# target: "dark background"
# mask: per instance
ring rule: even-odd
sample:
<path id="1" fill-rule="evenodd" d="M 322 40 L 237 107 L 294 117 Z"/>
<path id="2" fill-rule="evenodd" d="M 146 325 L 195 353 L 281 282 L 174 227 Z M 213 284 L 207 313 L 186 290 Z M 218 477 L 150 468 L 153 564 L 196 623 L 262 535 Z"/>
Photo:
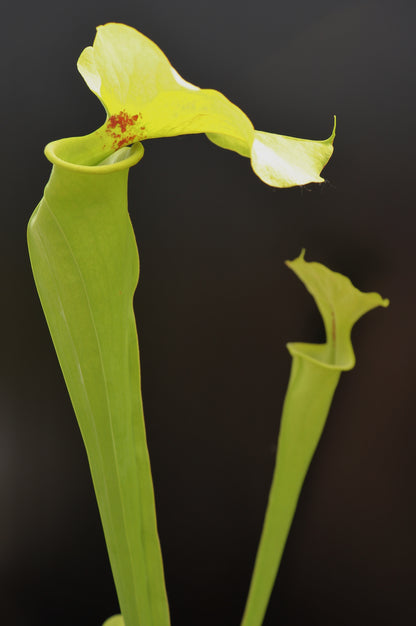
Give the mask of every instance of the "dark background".
<path id="1" fill-rule="evenodd" d="M 42 194 L 51 167 L 41 152 L 49 140 L 93 131 L 105 118 L 101 107 L 75 70 L 80 51 L 93 41 L 96 25 L 114 20 L 130 24 L 157 42 L 183 77 L 196 84 L 219 89 L 248 114 L 257 129 L 316 139 L 330 135 L 333 113 L 339 117 L 335 153 L 325 171 L 326 184 L 288 190 L 273 190 L 256 179 L 247 160 L 210 144 L 202 135 L 145 142 L 145 158 L 130 174 L 130 209 L 141 255 L 141 276 L 136 302 L 143 374 L 143 394 L 173 626 L 237 626 L 242 613 L 271 478 L 280 413 L 291 361 L 284 345 L 288 340 L 323 341 L 323 329 L 311 298 L 283 263 L 307 247 L 307 256 L 349 276 L 358 287 L 391 298 L 391 308 L 368 313 L 352 334 L 358 361 L 355 370 L 342 376 L 324 435 L 306 481 L 264 626 L 408 626 L 415 624 L 416 548 L 415 297 L 414 106 L 415 6 L 412 0 L 366 2 L 307 0 L 243 3 L 239 0 L 117 1 L 12 2 L 3 10 L 0 48 L 2 137 L 0 263 L 2 293 L 0 383 L 0 621 L 7 626 L 98 626 L 118 608 L 84 450 L 34 287 L 25 242 L 26 222 Z"/>

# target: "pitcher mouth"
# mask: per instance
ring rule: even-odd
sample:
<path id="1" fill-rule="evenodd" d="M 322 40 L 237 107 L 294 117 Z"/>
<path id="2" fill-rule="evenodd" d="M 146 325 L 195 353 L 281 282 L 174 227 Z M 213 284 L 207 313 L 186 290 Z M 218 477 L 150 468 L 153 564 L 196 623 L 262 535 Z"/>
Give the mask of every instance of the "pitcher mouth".
<path id="1" fill-rule="evenodd" d="M 116 151 L 111 153 L 102 153 L 98 146 L 99 138 L 94 132 L 90 135 L 66 138 L 50 142 L 46 146 L 44 151 L 47 158 L 52 164 L 63 168 L 81 173 L 96 174 L 105 174 L 130 168 L 138 162 L 142 157 L 144 153 L 143 145 L 139 142 L 129 147 L 123 147 Z"/>

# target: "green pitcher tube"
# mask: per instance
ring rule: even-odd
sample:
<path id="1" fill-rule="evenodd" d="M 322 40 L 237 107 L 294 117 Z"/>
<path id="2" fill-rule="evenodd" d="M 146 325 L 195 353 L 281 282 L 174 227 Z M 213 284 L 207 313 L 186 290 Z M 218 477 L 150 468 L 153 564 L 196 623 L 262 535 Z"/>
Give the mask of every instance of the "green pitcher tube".
<path id="1" fill-rule="evenodd" d="M 249 596 L 242 624 L 245 626 L 262 624 L 294 516 L 303 483 L 323 430 L 334 394 L 341 374 L 340 370 L 329 368 L 319 362 L 294 354 L 292 362 L 291 373 L 284 403 L 279 434 L 276 462 L 261 539 L 258 549 Z"/>
<path id="2" fill-rule="evenodd" d="M 281 418 L 276 461 L 262 533 L 256 557 L 254 569 L 241 626 L 262 626 L 298 501 L 306 475 L 319 442 L 342 371 L 354 368 L 355 357 L 351 340 L 351 330 L 358 319 L 367 312 L 378 306 L 386 307 L 390 303 L 375 292 L 365 293 L 355 288 L 347 277 L 332 271 L 319 263 L 305 262 L 303 250 L 300 256 L 287 264 L 297 275 L 314 298 L 322 317 L 326 334 L 326 344 L 289 343 L 287 347 L 292 357 L 292 367 Z"/>
<path id="3" fill-rule="evenodd" d="M 84 165 L 94 160 L 95 145 L 88 149 L 88 137 L 55 141 L 46 147 L 45 153 L 54 166 L 43 197 L 30 220 L 28 230 L 29 253 L 37 289 L 79 425 L 87 453 L 122 614 L 126 626 L 166 626 L 170 623 L 159 540 L 157 531 L 154 496 L 142 406 L 139 355 L 133 304 L 133 295 L 139 279 L 139 256 L 127 208 L 127 183 L 129 168 L 141 159 L 144 150 L 140 143 L 124 148 L 96 165 Z"/>

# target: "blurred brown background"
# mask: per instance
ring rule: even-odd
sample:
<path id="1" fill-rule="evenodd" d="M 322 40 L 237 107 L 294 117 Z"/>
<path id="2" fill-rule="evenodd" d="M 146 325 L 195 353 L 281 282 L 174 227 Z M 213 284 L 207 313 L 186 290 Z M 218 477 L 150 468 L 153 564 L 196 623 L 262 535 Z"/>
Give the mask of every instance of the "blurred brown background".
<path id="1" fill-rule="evenodd" d="M 25 227 L 47 180 L 51 166 L 42 155 L 43 145 L 54 138 L 89 133 L 105 119 L 102 108 L 75 70 L 80 51 L 93 41 L 96 25 L 114 20 L 132 25 L 157 42 L 183 77 L 199 86 L 219 89 L 248 114 L 257 129 L 319 140 L 330 135 L 333 113 L 339 117 L 335 153 L 325 171 L 326 185 L 279 191 L 266 187 L 252 173 L 248 161 L 211 145 L 202 135 L 146 142 L 144 159 L 130 174 L 130 209 L 141 255 L 141 275 L 136 304 L 142 363 L 144 402 L 173 626 L 238 626 L 242 613 L 271 478 L 280 413 L 290 367 L 286 341 L 323 341 L 323 329 L 311 298 L 283 263 L 306 247 L 307 257 L 348 275 L 361 290 L 377 291 L 392 301 L 389 309 L 371 312 L 357 326 L 353 336 L 358 362 L 355 370 L 342 376 L 324 435 L 305 485 L 264 626 L 410 626 L 416 623 L 414 596 L 416 580 L 415 500 L 416 450 L 415 209 L 414 189 L 415 5 L 409 0 L 366 2 L 321 0 L 284 2 L 221 0 L 199 3 L 189 0 L 41 1 L 37 3 L 9 3 L 3 12 L 0 62 L 2 119 L 0 267 L 2 287 L 0 385 L 0 607 L 3 625 L 12 626 L 97 626 L 118 609 L 85 455 L 33 283 L 25 244 Z"/>

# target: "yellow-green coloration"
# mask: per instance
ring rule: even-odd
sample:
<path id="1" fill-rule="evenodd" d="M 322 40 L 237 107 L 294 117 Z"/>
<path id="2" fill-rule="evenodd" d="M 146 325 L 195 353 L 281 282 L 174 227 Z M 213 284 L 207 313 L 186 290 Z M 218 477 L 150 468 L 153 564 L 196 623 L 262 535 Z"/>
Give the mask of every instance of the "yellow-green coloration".
<path id="1" fill-rule="evenodd" d="M 326 141 L 313 141 L 256 131 L 247 116 L 221 93 L 211 89 L 201 89 L 182 79 L 156 44 L 133 28 L 120 24 L 111 23 L 97 28 L 97 33 L 93 46 L 85 48 L 78 61 L 78 68 L 90 89 L 99 97 L 107 112 L 107 119 L 104 125 L 96 131 L 90 139 L 97 161 L 123 146 L 147 139 L 197 133 L 206 133 L 210 140 L 221 147 L 232 150 L 251 159 L 253 170 L 267 184 L 278 187 L 286 187 L 324 181 L 320 174 L 332 154 L 335 129 Z"/>
<path id="2" fill-rule="evenodd" d="M 36 285 L 86 448 L 112 569 L 122 612 L 127 626 L 169 626 L 169 615 L 157 528 L 153 490 L 147 446 L 140 389 L 140 369 L 137 336 L 133 307 L 133 296 L 139 276 L 139 259 L 134 235 L 127 209 L 127 180 L 129 168 L 141 159 L 143 152 L 141 144 L 119 150 L 110 158 L 94 167 L 67 160 L 73 153 L 70 139 L 49 144 L 46 151 L 53 164 L 52 174 L 44 192 L 44 196 L 31 218 L 28 228 L 29 252 Z"/>
<path id="3" fill-rule="evenodd" d="M 276 463 L 262 534 L 258 550 L 248 598 L 241 626 L 261 626 L 267 607 L 304 480 L 325 424 L 333 396 L 342 371 L 352 369 L 356 363 L 350 336 L 353 325 L 365 313 L 378 306 L 387 307 L 389 302 L 376 293 L 364 293 L 355 288 L 347 277 L 332 271 L 320 264 L 305 262 L 303 252 L 298 258 L 287 264 L 297 275 L 314 298 L 324 322 L 327 341 L 323 344 L 289 343 L 288 348 L 293 360 L 289 384 L 284 403 L 279 435 Z"/>
<path id="4" fill-rule="evenodd" d="M 103 626 L 124 626 L 124 621 L 121 615 L 116 615 L 106 620 Z"/>
<path id="5" fill-rule="evenodd" d="M 155 505 L 141 398 L 139 353 L 133 306 L 133 295 L 139 278 L 139 256 L 127 208 L 127 180 L 129 168 L 142 158 L 144 139 L 188 133 L 206 133 L 214 143 L 250 158 L 255 172 L 268 184 L 283 187 L 321 181 L 320 173 L 332 153 L 333 132 L 328 140 L 319 142 L 297 139 L 255 131 L 246 115 L 217 91 L 200 89 L 182 79 L 155 44 L 132 28 L 119 24 L 109 24 L 99 28 L 94 45 L 82 52 L 78 65 L 84 79 L 106 108 L 107 119 L 99 129 L 87 136 L 62 139 L 48 144 L 44 152 L 54 166 L 43 198 L 32 215 L 28 228 L 29 253 L 38 292 L 86 448 L 122 614 L 107 621 L 107 626 L 169 626 L 170 620 L 156 520 Z"/>

